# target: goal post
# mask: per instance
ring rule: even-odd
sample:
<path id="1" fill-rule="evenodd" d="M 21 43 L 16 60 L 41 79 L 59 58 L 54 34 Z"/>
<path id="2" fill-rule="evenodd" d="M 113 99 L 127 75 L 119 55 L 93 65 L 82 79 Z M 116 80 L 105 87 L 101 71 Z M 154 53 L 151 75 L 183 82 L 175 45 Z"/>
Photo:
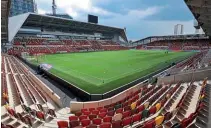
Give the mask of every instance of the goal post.
<path id="1" fill-rule="evenodd" d="M 43 53 L 36 53 L 38 54 L 34 54 L 34 56 L 36 60 L 37 64 L 38 63 L 45 61 L 46 57 L 47 56 Z"/>
<path id="2" fill-rule="evenodd" d="M 21 57 L 26 60 L 28 60 L 29 56 L 29 53 L 27 52 L 21 52 Z"/>

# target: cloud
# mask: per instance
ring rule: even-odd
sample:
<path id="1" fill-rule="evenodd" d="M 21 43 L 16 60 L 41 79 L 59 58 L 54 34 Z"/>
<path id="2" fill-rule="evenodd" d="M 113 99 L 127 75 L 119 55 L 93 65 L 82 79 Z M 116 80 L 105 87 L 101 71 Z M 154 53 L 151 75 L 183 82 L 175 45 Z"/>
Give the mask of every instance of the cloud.
<path id="1" fill-rule="evenodd" d="M 139 18 L 145 18 L 145 17 L 153 15 L 160 12 L 162 8 L 163 10 L 163 7 L 158 7 L 154 6 L 156 7 L 151 7 L 141 10 L 142 9 L 136 10 L 130 10 L 127 15 L 127 16 Z"/>
<path id="2" fill-rule="evenodd" d="M 62 13 L 67 13 L 75 18 L 82 18 L 79 16 L 83 16 L 85 14 L 92 13 L 97 15 L 110 16 L 115 15 L 115 13 L 109 11 L 102 8 L 98 7 L 95 5 L 93 5 L 97 3 L 97 1 L 91 0 L 59 0 L 59 1 L 57 0 L 56 3 L 58 9 L 61 10 Z M 38 5 L 38 9 L 40 10 L 44 10 L 43 7 L 43 5 L 49 5 L 50 8 L 51 4 L 51 0 L 37 0 Z M 98 2 L 103 2 L 101 1 L 100 1 Z M 40 13 L 39 11 L 38 13 Z"/>
<path id="3" fill-rule="evenodd" d="M 91 14 L 98 15 L 99 17 L 99 24 L 110 26 L 118 27 L 122 28 L 126 27 L 127 28 L 127 32 L 128 38 L 132 40 L 137 39 L 139 39 L 147 36 L 164 35 L 169 35 L 173 34 L 174 25 L 179 24 L 183 24 L 184 26 L 184 33 L 187 34 L 192 34 L 196 31 L 195 30 L 193 26 L 193 21 L 191 20 L 182 21 L 178 20 L 151 20 L 148 18 L 161 13 L 168 7 L 168 5 L 162 6 L 149 6 L 142 8 L 122 8 L 124 9 L 117 12 L 119 13 L 110 11 L 105 8 L 103 8 L 99 5 L 106 5 L 111 6 L 115 9 L 115 5 L 112 4 L 113 0 L 57 0 L 56 2 L 59 14 L 60 13 L 67 13 L 71 16 L 76 20 L 83 21 L 87 21 L 87 14 Z M 51 8 L 52 0 L 35 0 L 38 4 L 38 13 L 40 13 L 51 12 Z M 45 6 L 48 5 L 47 7 Z"/>
<path id="4" fill-rule="evenodd" d="M 47 12 L 45 10 L 38 8 L 38 13 L 41 14 L 45 14 Z"/>

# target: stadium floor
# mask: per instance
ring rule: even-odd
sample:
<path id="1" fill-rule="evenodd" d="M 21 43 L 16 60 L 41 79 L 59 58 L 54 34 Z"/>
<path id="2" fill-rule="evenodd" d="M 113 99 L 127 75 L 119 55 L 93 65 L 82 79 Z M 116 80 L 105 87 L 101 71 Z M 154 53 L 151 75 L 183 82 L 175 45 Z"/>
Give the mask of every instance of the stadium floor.
<path id="1" fill-rule="evenodd" d="M 193 54 L 192 52 L 170 52 L 167 54 L 163 51 L 155 51 L 127 50 L 122 51 L 118 51 L 94 52 L 83 53 L 57 54 L 45 55 L 39 59 L 39 63 L 45 63 L 49 64 L 53 66 L 50 72 L 56 75 L 90 93 L 101 94 L 121 86 L 146 75 L 152 72 L 165 67 L 173 62 L 184 59 L 189 56 Z"/>

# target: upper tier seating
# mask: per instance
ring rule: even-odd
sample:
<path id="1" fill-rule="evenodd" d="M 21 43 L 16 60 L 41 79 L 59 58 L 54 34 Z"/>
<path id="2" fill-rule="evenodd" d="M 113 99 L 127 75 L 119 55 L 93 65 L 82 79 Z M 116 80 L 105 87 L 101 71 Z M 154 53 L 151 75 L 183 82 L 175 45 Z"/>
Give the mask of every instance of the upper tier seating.
<path id="1" fill-rule="evenodd" d="M 29 45 L 43 45 L 43 43 L 45 40 L 46 39 L 34 38 L 30 38 L 18 39 L 18 38 L 14 40 L 14 45 L 20 45 L 24 44 Z"/>

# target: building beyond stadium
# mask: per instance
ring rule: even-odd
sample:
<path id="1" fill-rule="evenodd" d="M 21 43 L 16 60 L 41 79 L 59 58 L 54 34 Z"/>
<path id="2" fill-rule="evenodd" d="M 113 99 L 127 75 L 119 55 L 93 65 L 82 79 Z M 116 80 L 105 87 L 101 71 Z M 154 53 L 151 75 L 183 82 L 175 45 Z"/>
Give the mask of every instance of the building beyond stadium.
<path id="1" fill-rule="evenodd" d="M 14 16 L 25 13 L 30 12 L 36 12 L 37 10 L 36 4 L 34 0 L 11 0 L 10 15 L 10 16 Z"/>

